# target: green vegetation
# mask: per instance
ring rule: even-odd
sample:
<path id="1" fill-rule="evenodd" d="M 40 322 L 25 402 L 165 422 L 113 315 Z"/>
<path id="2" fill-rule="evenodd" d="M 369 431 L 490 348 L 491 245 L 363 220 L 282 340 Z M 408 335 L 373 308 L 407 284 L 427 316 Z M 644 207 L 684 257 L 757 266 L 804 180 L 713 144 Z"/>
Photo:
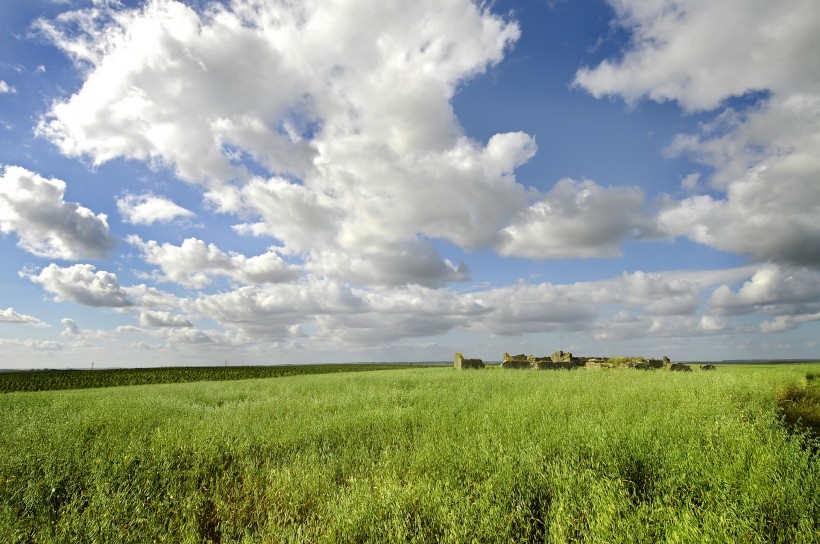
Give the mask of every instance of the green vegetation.
<path id="1" fill-rule="evenodd" d="M 417 367 L 422 365 L 357 363 L 353 364 L 333 364 L 276 366 L 174 367 L 90 370 L 58 370 L 7 372 L 0 373 L 0 394 L 18 391 L 35 391 L 77 389 L 133 385 L 213 381 L 279 377 L 306 374 L 317 374 L 382 370 Z"/>
<path id="2" fill-rule="evenodd" d="M 643 357 L 633 357 L 617 356 L 606 359 L 606 363 L 611 366 L 616 367 L 633 361 L 636 362 L 647 362 L 647 359 Z"/>
<path id="3" fill-rule="evenodd" d="M 715 372 L 507 372 L 495 367 L 482 372 L 460 372 L 450 368 L 421 368 L 376 372 L 292 376 L 288 378 L 5 394 L 0 402 L 0 542 L 556 542 L 820 542 L 820 463 L 810 438 L 783 425 L 777 402 L 791 387 L 808 387 L 807 375 L 820 373 L 817 365 L 721 367 Z"/>
<path id="4" fill-rule="evenodd" d="M 778 395 L 779 405 L 784 415 L 785 421 L 793 430 L 807 432 L 820 438 L 820 373 L 810 373 L 806 375 L 805 381 L 790 384 Z"/>

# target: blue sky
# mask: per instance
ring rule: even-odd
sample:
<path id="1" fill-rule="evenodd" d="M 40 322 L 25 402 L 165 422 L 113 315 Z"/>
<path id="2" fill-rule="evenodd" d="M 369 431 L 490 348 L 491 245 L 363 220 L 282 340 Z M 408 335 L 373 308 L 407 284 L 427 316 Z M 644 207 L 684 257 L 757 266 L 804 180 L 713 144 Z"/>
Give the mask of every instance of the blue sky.
<path id="1" fill-rule="evenodd" d="M 0 368 L 179 365 L 184 364 L 444 360 L 456 352 L 497 361 L 505 351 L 547 354 L 561 348 L 582 355 L 665 355 L 678 360 L 817 357 L 820 334 L 820 132 L 820 6 L 812 0 L 686 0 L 420 1 L 320 0 L 295 3 L 256 0 L 202 1 L 34 0 L 0 7 Z"/>

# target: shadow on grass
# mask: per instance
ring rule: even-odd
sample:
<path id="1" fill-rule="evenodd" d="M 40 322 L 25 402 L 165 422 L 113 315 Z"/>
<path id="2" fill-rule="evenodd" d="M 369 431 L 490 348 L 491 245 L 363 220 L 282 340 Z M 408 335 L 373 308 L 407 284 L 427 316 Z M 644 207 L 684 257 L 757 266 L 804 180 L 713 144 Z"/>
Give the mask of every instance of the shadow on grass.
<path id="1" fill-rule="evenodd" d="M 791 385 L 778 396 L 778 405 L 783 417 L 784 422 L 791 433 L 807 433 L 812 439 L 812 447 L 816 452 L 820 445 L 820 374 L 811 373 L 806 375 L 805 383 Z"/>

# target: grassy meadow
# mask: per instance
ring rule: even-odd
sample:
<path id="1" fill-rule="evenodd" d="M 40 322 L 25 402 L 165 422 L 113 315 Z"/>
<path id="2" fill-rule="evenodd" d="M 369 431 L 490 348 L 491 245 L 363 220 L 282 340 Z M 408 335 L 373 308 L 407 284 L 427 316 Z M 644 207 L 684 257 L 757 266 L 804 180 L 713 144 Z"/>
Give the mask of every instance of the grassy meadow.
<path id="1" fill-rule="evenodd" d="M 103 369 L 94 371 L 82 370 L 14 371 L 8 372 L 0 372 L 0 393 L 71 389 L 79 389 L 134 385 L 234 380 L 260 378 L 271 378 L 310 374 L 324 374 L 338 372 L 353 372 L 410 368 L 424 365 L 412 364 L 341 363 L 333 364 L 263 366 L 209 366 Z"/>
<path id="2" fill-rule="evenodd" d="M 784 419 L 781 409 L 798 408 L 810 416 L 820 364 L 721 366 L 716 371 L 687 373 L 623 370 L 527 371 L 502 370 L 458 371 L 451 368 L 423 368 L 77 390 L 6 393 L 0 396 L 0 542 L 224 542 L 590 542 L 599 543 L 684 542 L 820 542 L 820 467 L 817 444 L 805 436 L 799 411 Z"/>

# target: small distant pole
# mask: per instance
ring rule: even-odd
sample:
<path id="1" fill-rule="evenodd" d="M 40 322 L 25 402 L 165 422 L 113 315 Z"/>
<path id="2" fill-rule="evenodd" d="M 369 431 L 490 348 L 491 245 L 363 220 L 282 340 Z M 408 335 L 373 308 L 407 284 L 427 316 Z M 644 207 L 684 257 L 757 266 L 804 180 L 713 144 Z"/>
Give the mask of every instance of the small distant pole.
<path id="1" fill-rule="evenodd" d="M 91 369 L 93 372 L 94 368 L 94 361 L 92 361 L 91 364 Z"/>
<path id="2" fill-rule="evenodd" d="M 226 369 L 228 365 L 228 363 L 227 358 L 226 360 L 225 358 L 224 365 Z"/>

